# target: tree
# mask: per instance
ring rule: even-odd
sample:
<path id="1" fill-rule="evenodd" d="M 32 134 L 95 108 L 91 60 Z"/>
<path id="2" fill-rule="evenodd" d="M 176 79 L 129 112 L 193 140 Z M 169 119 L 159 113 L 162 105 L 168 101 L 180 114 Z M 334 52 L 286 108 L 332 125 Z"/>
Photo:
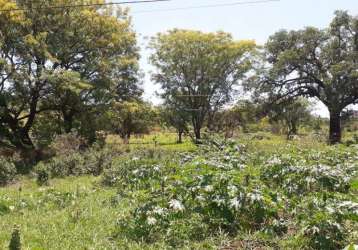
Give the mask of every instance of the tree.
<path id="1" fill-rule="evenodd" d="M 178 143 L 182 143 L 182 138 L 183 134 L 189 131 L 188 126 L 190 119 L 187 112 L 183 112 L 182 110 L 179 110 L 174 107 L 166 106 L 164 106 L 159 110 L 162 120 L 166 126 L 172 127 L 176 129 L 178 135 L 178 139 L 177 141 Z"/>
<path id="2" fill-rule="evenodd" d="M 261 117 L 261 106 L 248 100 L 241 100 L 232 107 L 223 110 L 216 113 L 216 114 L 213 118 L 212 127 L 215 132 L 225 132 L 226 136 L 232 135 L 235 129 L 241 128 L 244 132 L 248 132 L 248 125 L 259 121 Z"/>
<path id="3" fill-rule="evenodd" d="M 287 138 L 289 139 L 291 135 L 297 135 L 299 127 L 302 123 L 309 120 L 311 116 L 310 104 L 306 99 L 300 98 L 296 100 L 291 99 L 287 102 L 271 106 L 268 115 L 271 122 L 277 122 L 281 123 L 286 128 L 287 134 Z"/>
<path id="4" fill-rule="evenodd" d="M 150 59 L 151 63 L 156 67 L 157 71 L 152 75 L 152 79 L 157 83 L 161 85 L 163 92 L 162 97 L 166 103 L 174 107 L 182 112 L 187 112 L 190 116 L 196 139 L 200 141 L 201 135 L 200 131 L 209 112 L 213 113 L 218 110 L 231 100 L 234 91 L 234 87 L 238 82 L 251 67 L 249 57 L 255 46 L 254 41 L 234 41 L 231 35 L 223 32 L 211 33 L 204 33 L 199 31 L 181 30 L 174 29 L 166 33 L 161 33 L 152 38 L 150 46 L 154 51 Z"/>
<path id="5" fill-rule="evenodd" d="M 66 8 L 46 8 L 50 6 L 58 6 L 88 3 L 92 1 L 72 0 L 41 0 L 35 1 L 19 0 L 15 2 L 8 0 L 0 0 L 0 9 L 19 8 L 24 8 L 24 11 L 0 12 L 0 120 L 1 144 L 15 147 L 21 150 L 27 150 L 35 147 L 31 137 L 31 131 L 39 113 L 57 111 L 61 113 L 67 131 L 71 130 L 75 116 L 82 113 L 86 107 L 109 103 L 113 98 L 136 91 L 137 87 L 136 81 L 138 70 L 138 49 L 136 45 L 136 36 L 131 28 L 130 19 L 125 11 L 118 10 L 118 15 L 114 16 L 114 10 L 106 7 Z"/>
<path id="6" fill-rule="evenodd" d="M 294 98 L 298 96 L 304 96 L 315 97 L 325 104 L 329 111 L 330 115 L 330 123 L 329 140 L 332 145 L 341 141 L 341 112 L 347 106 L 358 102 L 358 18 L 351 16 L 346 12 L 341 11 L 337 11 L 333 20 L 328 28 L 320 30 L 316 28 L 310 27 L 297 31 L 281 31 L 271 36 L 265 46 L 265 59 L 263 66 L 270 70 L 263 70 L 255 81 L 260 83 L 261 91 L 268 93 L 276 100 L 281 98 L 285 99 Z"/>
<path id="7" fill-rule="evenodd" d="M 120 135 L 122 139 L 128 142 L 130 138 L 133 133 L 148 133 L 150 127 L 155 121 L 156 114 L 154 110 L 150 104 L 140 101 L 125 101 L 123 102 L 113 102 L 109 110 L 107 111 L 108 123 L 110 127 L 109 129 Z"/>

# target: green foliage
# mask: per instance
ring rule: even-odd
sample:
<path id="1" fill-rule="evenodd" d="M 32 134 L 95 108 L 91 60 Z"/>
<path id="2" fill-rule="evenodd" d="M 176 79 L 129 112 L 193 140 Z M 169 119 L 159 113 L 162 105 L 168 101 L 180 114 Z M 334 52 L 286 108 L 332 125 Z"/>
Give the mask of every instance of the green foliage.
<path id="1" fill-rule="evenodd" d="M 56 156 L 45 162 L 39 162 L 34 169 L 35 174 L 36 173 L 38 185 L 48 185 L 50 179 L 55 178 L 62 178 L 70 176 L 91 175 L 97 176 L 101 174 L 104 170 L 110 168 L 112 165 L 112 159 L 115 154 L 106 148 L 99 149 L 95 148 L 91 148 L 83 152 L 77 153 L 72 151 L 70 154 L 60 154 Z"/>
<path id="2" fill-rule="evenodd" d="M 14 230 L 13 230 L 9 246 L 9 250 L 21 250 L 21 243 L 20 230 L 18 228 L 14 228 Z"/>
<path id="3" fill-rule="evenodd" d="M 341 192 L 345 193 L 349 190 L 351 181 L 357 172 L 357 165 L 352 158 L 353 162 L 351 163 L 345 159 L 346 163 L 336 162 L 340 154 L 339 152 L 330 152 L 325 156 L 328 160 L 332 156 L 333 161 L 316 162 L 323 155 L 313 151 L 309 152 L 300 149 L 296 154 L 274 155 L 263 165 L 262 178 L 269 185 L 275 184 L 284 189 L 286 194 L 291 195 L 306 195 L 312 192 L 322 192 L 326 191 L 335 192 Z"/>
<path id="4" fill-rule="evenodd" d="M 6 185 L 14 180 L 17 172 L 14 163 L 10 161 L 7 159 L 0 157 L 0 186 Z"/>
<path id="5" fill-rule="evenodd" d="M 65 156 L 61 156 L 55 157 L 50 160 L 48 164 L 49 169 L 53 177 L 62 177 L 74 175 L 74 176 L 78 176 L 86 173 L 83 156 L 79 153 L 72 153 L 72 154 Z"/>
<path id="6" fill-rule="evenodd" d="M 34 128 L 42 130 L 47 126 L 37 119 L 39 114 L 50 117 L 57 116 L 58 123 L 47 134 L 40 130 L 34 133 L 39 144 L 45 143 L 58 127 L 68 133 L 73 128 L 80 128 L 87 123 L 80 119 L 84 113 L 91 113 L 99 107 L 114 99 L 121 100 L 140 95 L 138 64 L 139 57 L 135 34 L 131 27 L 130 18 L 126 10 L 110 8 L 108 6 L 81 8 L 69 8 L 65 12 L 57 8 L 46 8 L 50 6 L 57 6 L 83 4 L 83 0 L 56 0 L 52 1 L 40 0 L 35 2 L 2 0 L 0 4 L 6 8 L 18 8 L 31 9 L 31 11 L 12 13 L 0 12 L 0 106 L 0 111 L 2 142 L 16 147 L 22 150 L 35 147 L 31 133 Z"/>
<path id="7" fill-rule="evenodd" d="M 95 147 L 80 153 L 73 169 L 73 162 L 63 167 L 64 172 L 76 175 L 58 179 L 52 179 L 48 186 L 38 187 L 32 179 L 23 177 L 20 183 L 22 190 L 17 185 L 0 188 L 0 227 L 5 229 L 6 234 L 0 234 L 0 248 L 6 248 L 10 241 L 11 229 L 5 226 L 16 223 L 22 226 L 21 235 L 26 241 L 22 242 L 23 248 L 54 249 L 116 248 L 121 249 L 209 249 L 226 248 L 301 249 L 341 249 L 356 239 L 358 202 L 357 197 L 357 147 L 336 146 L 329 147 L 322 144 L 302 141 L 288 142 L 276 136 L 262 132 L 263 140 L 251 134 L 244 134 L 240 140 L 223 140 L 219 137 L 205 139 L 200 146 L 192 147 L 175 144 L 175 137 L 161 134 L 156 135 L 157 146 L 152 145 L 153 136 L 147 136 L 143 139 L 136 138 L 134 145 L 115 145 L 121 148 L 114 151 L 113 146 Z M 38 166 L 34 169 L 46 169 L 52 178 L 50 161 Z M 87 176 L 77 176 L 77 173 L 97 175 L 101 172 L 101 177 Z M 56 161 L 68 161 L 62 156 L 58 155 Z M 38 225 L 40 220 L 41 226 L 33 228 L 22 225 Z"/>
<path id="8" fill-rule="evenodd" d="M 91 175 L 97 176 L 101 174 L 106 169 L 107 169 L 111 168 L 114 157 L 121 153 L 119 152 L 115 152 L 108 148 L 96 149 L 98 148 L 91 148 L 83 153 L 84 162 L 86 170 L 85 172 L 88 174 L 93 174 Z"/>
<path id="9" fill-rule="evenodd" d="M 212 130 L 216 132 L 224 132 L 228 134 L 236 129 L 241 128 L 244 133 L 252 132 L 257 129 L 253 128 L 262 117 L 261 110 L 262 109 L 260 105 L 247 100 L 243 101 L 239 101 L 234 107 L 224 110 L 215 113 L 211 119 L 208 119 L 208 127 Z"/>
<path id="10" fill-rule="evenodd" d="M 143 134 L 144 133 L 149 133 L 150 126 L 153 125 L 156 119 L 156 113 L 149 103 L 138 101 L 126 101 L 124 102 L 113 102 L 110 109 L 106 113 L 108 120 L 109 130 L 119 134 L 122 138 L 128 141 L 133 133 Z"/>
<path id="11" fill-rule="evenodd" d="M 183 134 L 188 132 L 189 131 L 188 126 L 190 119 L 190 117 L 187 112 L 184 111 L 173 106 L 167 105 L 168 106 L 163 106 L 159 111 L 160 116 L 162 124 L 163 124 L 168 127 L 172 127 L 175 128 L 178 134 L 178 138 L 177 142 L 182 144 L 182 136 Z"/>
<path id="12" fill-rule="evenodd" d="M 37 184 L 40 186 L 44 185 L 48 185 L 49 183 L 49 179 L 51 178 L 51 174 L 48 168 L 44 163 L 40 162 L 35 166 L 34 170 L 37 176 Z"/>
<path id="13" fill-rule="evenodd" d="M 328 109 L 330 113 L 330 142 L 333 144 L 341 141 L 341 116 L 342 110 L 348 106 L 357 102 L 358 98 L 358 81 L 356 56 L 357 40 L 357 17 L 349 15 L 346 11 L 336 11 L 335 16 L 331 23 L 327 29 L 320 29 L 312 27 L 308 27 L 302 30 L 294 31 L 281 30 L 270 37 L 265 46 L 264 61 L 260 66 L 261 68 L 258 73 L 253 79 L 255 91 L 263 92 L 269 95 L 273 101 L 277 99 L 287 99 L 294 98 L 298 96 L 315 97 L 319 99 Z"/>
<path id="14" fill-rule="evenodd" d="M 67 156 L 80 151 L 81 149 L 85 147 L 86 143 L 86 140 L 75 132 L 71 132 L 71 133 L 56 135 L 49 146 L 50 150 L 54 152 L 52 153 L 59 156 Z"/>
<path id="15" fill-rule="evenodd" d="M 289 102 L 283 103 L 276 105 L 270 107 L 269 116 L 271 123 L 277 123 L 282 124 L 287 135 L 289 140 L 289 136 L 297 135 L 299 127 L 304 123 L 308 123 L 308 122 L 311 117 L 310 103 L 306 99 L 300 98 L 296 100 L 290 100 Z"/>
<path id="16" fill-rule="evenodd" d="M 200 139 L 200 131 L 209 112 L 214 112 L 221 108 L 232 99 L 232 95 L 234 91 L 234 87 L 251 67 L 251 63 L 249 59 L 249 55 L 255 48 L 255 43 L 252 41 L 234 41 L 231 35 L 223 32 L 211 33 L 204 33 L 199 31 L 183 30 L 174 29 L 165 33 L 161 33 L 151 39 L 151 47 L 154 51 L 150 60 L 157 70 L 152 76 L 153 80 L 161 85 L 163 92 L 162 96 L 166 104 L 171 107 L 186 113 L 190 116 L 194 130 L 196 139 Z"/>
<path id="17" fill-rule="evenodd" d="M 184 155 L 169 161 L 148 160 L 147 158 L 129 158 L 124 163 L 116 164 L 106 172 L 102 180 L 104 184 L 119 187 L 119 197 L 125 197 L 133 191 L 143 192 L 143 197 L 139 198 L 139 205 L 129 214 L 120 218 L 117 222 L 116 235 L 124 235 L 134 241 L 144 241 L 151 243 L 165 240 L 173 246 L 180 246 L 186 241 L 198 241 L 218 235 L 221 231 L 235 236 L 238 232 L 264 232 L 269 235 L 280 236 L 287 234 L 288 228 L 295 224 L 300 226 L 294 229 L 299 239 L 313 249 L 335 249 L 345 245 L 348 235 L 345 222 L 355 220 L 354 211 L 358 208 L 357 204 L 335 194 L 349 194 L 352 179 L 357 175 L 356 152 L 338 147 L 334 149 L 323 151 L 306 150 L 293 147 L 271 156 L 267 155 L 262 159 L 258 156 L 260 152 L 250 153 L 244 145 L 237 144 L 233 141 L 224 142 L 214 139 L 202 145 L 197 153 Z M 316 230 L 316 226 L 321 233 L 311 234 L 309 230 Z M 200 232 L 200 239 L 195 232 Z M 319 201 L 316 197 L 322 197 Z"/>
<path id="18" fill-rule="evenodd" d="M 306 222 L 304 230 L 304 236 L 308 241 L 309 246 L 314 249 L 329 249 L 333 250 L 342 248 L 344 245 L 341 243 L 344 242 L 346 230 L 338 223 L 331 219 L 331 216 L 324 213 L 318 213 L 311 217 Z"/>

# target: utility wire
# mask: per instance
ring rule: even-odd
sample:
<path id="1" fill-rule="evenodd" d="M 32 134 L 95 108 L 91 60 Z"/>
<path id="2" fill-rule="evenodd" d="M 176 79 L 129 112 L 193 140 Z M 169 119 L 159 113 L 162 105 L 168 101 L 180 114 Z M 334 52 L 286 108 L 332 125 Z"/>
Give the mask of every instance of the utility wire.
<path id="1" fill-rule="evenodd" d="M 25 8 L 14 8 L 4 9 L 0 9 L 0 12 L 4 12 L 21 11 L 33 10 L 50 9 L 56 9 L 75 8 L 88 7 L 105 6 L 114 5 L 133 4 L 149 3 L 162 2 L 167 2 L 172 0 L 136 0 L 134 1 L 126 1 L 118 2 L 100 3 L 84 4 L 68 5 L 48 6 L 43 7 Z"/>
<path id="2" fill-rule="evenodd" d="M 224 7 L 240 5 L 249 5 L 265 3 L 274 2 L 280 2 L 280 0 L 258 0 L 256 1 L 243 1 L 230 3 L 220 4 L 203 5 L 195 6 L 182 7 L 166 9 L 147 10 L 141 11 L 134 11 L 130 13 L 134 14 L 149 13 L 156 12 L 160 12 L 179 11 L 183 10 L 200 9 L 205 8 Z"/>
<path id="3" fill-rule="evenodd" d="M 24 8 L 2 9 L 0 9 L 0 12 L 24 11 L 30 10 L 53 9 L 77 8 L 86 7 L 107 6 L 112 5 L 135 4 L 146 3 L 165 2 L 172 1 L 170 0 L 140 0 L 135 1 L 130 1 L 116 2 L 102 3 L 84 4 L 72 5 L 50 6 L 44 7 Z M 205 5 L 193 6 L 183 7 L 164 9 L 138 11 L 131 12 L 134 14 L 146 13 L 159 12 L 164 12 L 175 11 L 195 9 L 208 8 L 220 7 L 224 7 L 240 5 L 248 5 L 273 2 L 278 2 L 281 0 L 258 0 L 256 1 L 243 1 L 230 3 L 220 4 Z"/>

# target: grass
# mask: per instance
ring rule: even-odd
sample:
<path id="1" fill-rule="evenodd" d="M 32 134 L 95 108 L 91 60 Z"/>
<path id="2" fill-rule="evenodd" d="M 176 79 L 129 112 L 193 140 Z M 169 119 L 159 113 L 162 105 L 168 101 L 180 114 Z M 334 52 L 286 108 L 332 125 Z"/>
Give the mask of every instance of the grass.
<path id="1" fill-rule="evenodd" d="M 23 249 L 39 250 L 56 249 L 129 249 L 143 249 L 143 245 L 131 242 L 112 240 L 113 232 L 117 218 L 122 214 L 128 213 L 134 202 L 130 200 L 123 199 L 119 201 L 115 201 L 118 192 L 117 188 L 105 188 L 99 184 L 100 177 L 84 176 L 80 177 L 70 177 L 63 179 L 52 179 L 49 187 L 39 187 L 33 177 L 21 177 L 17 183 L 0 189 L 0 204 L 5 201 L 12 211 L 6 211 L 2 213 L 0 208 L 0 249 L 7 249 L 9 244 L 12 231 L 15 225 L 19 226 L 21 235 Z M 156 150 L 160 149 L 174 151 L 192 151 L 197 148 L 188 138 L 181 144 L 177 144 L 175 134 L 158 134 L 156 135 L 147 135 L 143 138 L 133 138 L 127 147 L 132 151 L 143 148 Z M 165 242 L 146 247 L 146 249 L 164 249 Z M 116 137 L 110 137 L 107 143 L 120 145 L 120 139 Z M 208 245 L 203 244 L 203 249 L 207 249 Z M 154 138 L 158 141 L 157 146 L 154 142 Z"/>
<path id="2" fill-rule="evenodd" d="M 118 218 L 126 215 L 138 205 L 138 201 L 146 199 L 146 194 L 138 191 L 130 199 L 125 196 L 119 196 L 117 188 L 105 187 L 100 184 L 101 177 L 85 176 L 51 180 L 49 186 L 39 187 L 33 177 L 27 176 L 19 179 L 17 183 L 0 189 L 0 249 L 7 249 L 10 241 L 11 234 L 15 225 L 19 226 L 21 234 L 22 248 L 31 250 L 64 249 L 169 249 L 168 245 L 164 242 L 157 242 L 152 244 L 130 241 L 124 237 L 115 237 L 114 232 Z M 118 137 L 109 137 L 107 143 L 113 146 L 126 147 L 131 151 L 143 149 L 160 150 L 166 150 L 174 152 L 186 152 L 195 151 L 197 147 L 187 137 L 183 144 L 176 144 L 176 134 L 159 134 L 145 135 L 144 138 L 133 138 L 130 144 L 123 146 Z M 264 133 L 262 137 L 253 139 L 252 135 L 240 135 L 238 140 L 248 145 L 248 150 L 254 152 L 262 152 L 266 154 L 272 154 L 283 148 L 289 148 L 289 144 L 305 148 L 313 148 L 318 150 L 328 148 L 324 143 L 315 142 L 308 138 L 287 142 L 284 136 L 280 136 Z M 227 250 L 232 246 L 239 246 L 241 241 L 233 243 L 225 234 L 199 242 L 185 244 L 184 249 L 216 249 L 220 246 L 228 246 Z M 358 179 L 354 179 L 352 186 L 353 192 L 358 192 Z M 4 203 L 9 209 L 4 209 Z"/>
<path id="3" fill-rule="evenodd" d="M 5 197 L 16 206 L 28 206 L 27 208 L 12 212 L 2 216 L 0 223 L 0 228 L 2 228 L 0 235 L 0 249 L 5 249 L 9 241 L 13 225 L 19 225 L 21 233 L 24 249 L 104 249 L 100 246 L 112 246 L 108 238 L 114 223 L 118 209 L 110 205 L 108 201 L 117 191 L 113 189 L 97 188 L 95 184 L 98 180 L 94 177 L 85 177 L 68 178 L 54 181 L 50 187 L 38 187 L 33 180 L 28 179 L 22 180 L 21 185 L 17 185 L 6 188 L 0 190 L 0 197 Z M 121 209 L 129 208 L 125 203 Z M 66 202 L 68 196 L 72 197 Z M 56 196 L 50 195 L 56 192 Z M 41 204 L 35 204 L 41 202 Z"/>
<path id="4" fill-rule="evenodd" d="M 98 177 L 86 176 L 81 177 L 70 177 L 63 179 L 56 179 L 52 181 L 50 187 L 38 187 L 34 180 L 29 178 L 22 179 L 20 183 L 15 185 L 0 189 L 0 200 L 4 199 L 8 200 L 11 204 L 29 204 L 25 208 L 2 215 L 0 222 L 0 249 L 7 249 L 13 228 L 17 224 L 20 228 L 21 234 L 21 238 L 23 249 L 39 250 L 88 249 L 167 249 L 165 242 L 161 242 L 151 245 L 145 245 L 138 243 L 128 241 L 124 238 L 121 240 L 112 240 L 113 232 L 118 217 L 128 212 L 135 202 L 124 199 L 116 202 L 117 190 L 113 188 L 98 187 Z M 210 240 L 192 245 L 187 249 L 214 249 L 214 246 L 221 243 L 216 240 Z M 68 195 L 73 197 L 70 201 L 61 203 L 59 200 Z M 57 192 L 57 199 L 50 195 Z M 41 202 L 41 204 L 35 204 Z"/>
<path id="5" fill-rule="evenodd" d="M 192 151 L 196 150 L 196 146 L 189 137 L 184 137 L 183 143 L 177 143 L 177 137 L 176 133 L 153 133 L 148 135 L 145 135 L 141 138 L 137 138 L 135 137 L 131 138 L 129 145 L 124 145 L 129 148 L 127 149 L 134 150 L 143 148 L 148 149 L 160 149 L 178 151 L 182 152 L 183 151 L 187 152 L 188 151 Z M 111 145 L 123 147 L 122 139 L 118 136 L 113 135 L 108 137 L 106 143 Z"/>

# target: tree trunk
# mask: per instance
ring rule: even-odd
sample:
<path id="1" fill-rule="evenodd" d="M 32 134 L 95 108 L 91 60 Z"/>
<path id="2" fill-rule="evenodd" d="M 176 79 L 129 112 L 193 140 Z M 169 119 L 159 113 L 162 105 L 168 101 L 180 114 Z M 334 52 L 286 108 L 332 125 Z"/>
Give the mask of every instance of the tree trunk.
<path id="1" fill-rule="evenodd" d="M 198 142 L 201 138 L 201 131 L 200 127 L 194 127 L 195 140 L 196 139 Z"/>
<path id="2" fill-rule="evenodd" d="M 297 133 L 297 126 L 295 122 L 291 122 L 291 133 L 290 131 L 291 135 L 297 135 L 298 131 Z"/>
<path id="3" fill-rule="evenodd" d="M 177 143 L 180 143 L 178 144 L 182 143 L 182 138 L 183 130 L 179 129 L 178 132 L 178 139 Z"/>
<path id="4" fill-rule="evenodd" d="M 71 114 L 65 114 L 64 112 L 63 116 L 64 120 L 64 128 L 66 133 L 70 133 L 72 131 L 73 125 L 73 117 L 75 117 Z"/>
<path id="5" fill-rule="evenodd" d="M 209 131 L 213 132 L 215 130 L 214 121 L 214 114 L 209 113 L 208 119 L 207 122 L 207 126 Z"/>
<path id="6" fill-rule="evenodd" d="M 341 129 L 341 119 L 340 112 L 330 112 L 330 119 L 329 138 L 329 143 L 332 144 L 336 144 L 341 142 L 341 136 L 342 138 Z"/>

